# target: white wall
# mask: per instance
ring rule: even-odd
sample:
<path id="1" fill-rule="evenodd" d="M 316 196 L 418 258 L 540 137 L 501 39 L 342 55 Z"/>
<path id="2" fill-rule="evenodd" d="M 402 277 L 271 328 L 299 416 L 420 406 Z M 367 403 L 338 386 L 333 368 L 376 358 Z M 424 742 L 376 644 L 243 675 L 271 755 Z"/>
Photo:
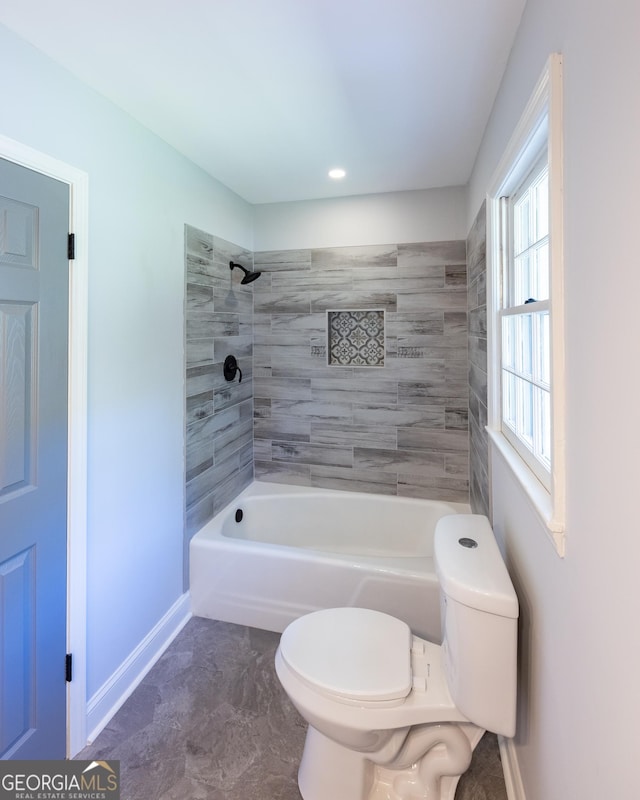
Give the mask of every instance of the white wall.
<path id="1" fill-rule="evenodd" d="M 400 243 L 465 239 L 467 234 L 465 220 L 466 190 L 463 186 L 430 190 L 400 192 L 309 201 L 258 205 L 254 207 L 255 214 L 254 247 L 256 251 Z"/>
<path id="2" fill-rule="evenodd" d="M 528 800 L 602 799 L 630 800 L 637 796 L 640 643 L 637 636 L 639 600 L 640 530 L 638 519 L 640 428 L 635 414 L 639 393 L 640 337 L 636 331 L 640 293 L 637 238 L 638 190 L 640 186 L 640 106 L 638 90 L 640 74 L 640 7 L 636 1 L 529 0 L 470 183 L 467 227 L 472 224 L 499 158 L 551 51 L 564 53 L 566 357 L 567 405 L 567 552 L 564 561 L 558 558 L 508 469 L 496 455 L 493 461 L 493 508 L 495 529 L 504 542 L 521 601 L 523 614 L 522 699 L 516 751 Z"/>
<path id="3" fill-rule="evenodd" d="M 0 71 L 5 76 L 0 114 L 0 133 L 89 173 L 89 240 L 88 443 L 88 699 L 103 684 L 182 594 L 184 376 L 183 359 L 183 324 L 184 280 L 183 227 L 186 222 L 252 248 L 252 208 L 128 117 L 4 28 L 0 26 Z"/>

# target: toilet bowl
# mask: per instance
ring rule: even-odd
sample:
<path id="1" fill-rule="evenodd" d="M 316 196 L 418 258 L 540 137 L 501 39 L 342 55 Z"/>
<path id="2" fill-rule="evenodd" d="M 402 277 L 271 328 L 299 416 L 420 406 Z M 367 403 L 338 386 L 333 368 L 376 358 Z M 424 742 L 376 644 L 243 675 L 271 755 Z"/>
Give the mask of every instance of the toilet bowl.
<path id="1" fill-rule="evenodd" d="M 459 777 L 470 765 L 472 752 L 486 729 L 511 737 L 515 730 L 517 599 L 487 519 L 478 515 L 457 515 L 440 519 L 435 535 L 434 556 L 441 587 L 443 645 L 415 637 L 405 623 L 386 614 L 361 607 L 320 610 L 293 621 L 284 632 L 275 659 L 276 672 L 291 701 L 309 725 L 298 780 L 303 800 L 405 800 L 416 798 L 452 800 Z"/>

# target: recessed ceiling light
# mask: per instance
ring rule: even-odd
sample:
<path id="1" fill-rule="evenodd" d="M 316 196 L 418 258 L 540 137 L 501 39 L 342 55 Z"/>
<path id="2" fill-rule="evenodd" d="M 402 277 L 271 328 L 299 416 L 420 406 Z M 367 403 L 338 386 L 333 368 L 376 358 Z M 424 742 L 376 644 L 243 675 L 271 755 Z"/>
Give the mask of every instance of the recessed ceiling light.
<path id="1" fill-rule="evenodd" d="M 346 171 L 341 168 L 335 168 L 330 170 L 328 174 L 331 178 L 336 180 L 344 178 L 346 175 Z"/>

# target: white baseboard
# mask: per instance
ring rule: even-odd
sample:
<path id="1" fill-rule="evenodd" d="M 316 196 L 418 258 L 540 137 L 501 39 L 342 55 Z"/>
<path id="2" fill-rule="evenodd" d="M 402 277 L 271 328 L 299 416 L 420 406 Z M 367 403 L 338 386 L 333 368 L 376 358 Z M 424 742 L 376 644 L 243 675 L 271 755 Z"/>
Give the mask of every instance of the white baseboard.
<path id="1" fill-rule="evenodd" d="M 88 744 L 92 743 L 132 693 L 191 617 L 190 596 L 187 591 L 174 604 L 164 616 L 104 684 L 90 699 L 87 705 L 87 716 Z"/>
<path id="2" fill-rule="evenodd" d="M 507 793 L 509 800 L 526 800 L 513 739 L 498 736 L 498 740 Z"/>

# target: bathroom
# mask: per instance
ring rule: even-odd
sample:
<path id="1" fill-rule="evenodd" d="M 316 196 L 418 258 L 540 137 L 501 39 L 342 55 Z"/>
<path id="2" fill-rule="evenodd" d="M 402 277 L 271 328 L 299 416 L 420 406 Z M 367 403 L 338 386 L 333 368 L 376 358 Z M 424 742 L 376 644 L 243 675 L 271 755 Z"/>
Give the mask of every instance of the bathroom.
<path id="1" fill-rule="evenodd" d="M 140 671 L 139 666 L 166 643 L 188 612 L 184 593 L 184 383 L 183 324 L 185 224 L 245 248 L 248 253 L 469 240 L 495 168 L 550 52 L 562 52 L 565 60 L 565 189 L 567 544 L 565 558 L 559 558 L 511 472 L 499 459 L 484 459 L 483 374 L 472 356 L 470 490 L 477 501 L 489 503 L 495 529 L 504 547 L 522 607 L 520 718 L 515 747 L 524 793 L 529 800 L 635 796 L 636 717 L 640 710 L 634 690 L 640 652 L 627 633 L 635 628 L 637 604 L 632 595 L 640 552 L 634 517 L 640 431 L 619 406 L 632 404 L 638 392 L 637 345 L 633 332 L 640 277 L 634 262 L 639 127 L 636 80 L 639 68 L 637 7 L 629 0 L 617 4 L 593 3 L 588 14 L 577 0 L 528 0 L 470 181 L 465 187 L 301 204 L 250 206 L 7 28 L 0 28 L 0 64 L 15 78 L 4 95 L 0 133 L 86 171 L 90 177 L 87 412 L 86 607 L 81 610 L 85 635 L 84 738 L 99 726 Z M 484 350 L 482 311 L 478 311 L 473 331 L 479 354 Z M 467 291 L 472 291 L 475 266 L 467 259 Z M 140 593 L 140 574 L 154 576 Z M 605 679 L 606 691 L 593 690 Z"/>

